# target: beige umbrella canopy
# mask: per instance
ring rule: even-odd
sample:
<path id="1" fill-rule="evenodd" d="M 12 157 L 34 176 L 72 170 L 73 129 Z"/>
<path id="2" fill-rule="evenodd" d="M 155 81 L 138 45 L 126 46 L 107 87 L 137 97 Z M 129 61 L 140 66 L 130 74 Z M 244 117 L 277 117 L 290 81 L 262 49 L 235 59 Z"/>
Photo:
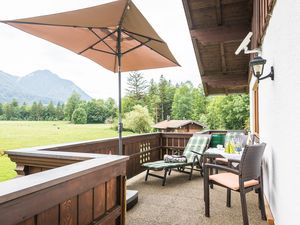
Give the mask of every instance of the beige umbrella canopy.
<path id="1" fill-rule="evenodd" d="M 1 21 L 2 22 L 41 38 L 61 46 L 90 59 L 107 69 L 114 72 L 119 72 L 119 153 L 122 154 L 122 132 L 121 109 L 121 72 L 149 69 L 175 66 L 179 65 L 166 44 L 159 36 L 131 0 L 119 0 L 113 2 L 93 7 L 55 14 L 15 20 Z"/>
<path id="2" fill-rule="evenodd" d="M 0 21 L 31 34 L 44 39 L 61 46 L 90 59 L 107 69 L 114 72 L 118 72 L 118 62 L 117 58 L 118 48 L 117 44 L 118 34 L 118 29 L 121 28 L 121 43 L 122 63 L 121 72 L 174 66 L 179 65 L 170 51 L 167 45 L 159 36 L 137 8 L 131 1 L 123 0 L 117 1 L 97 6 L 78 10 L 43 16 L 7 21 Z"/>

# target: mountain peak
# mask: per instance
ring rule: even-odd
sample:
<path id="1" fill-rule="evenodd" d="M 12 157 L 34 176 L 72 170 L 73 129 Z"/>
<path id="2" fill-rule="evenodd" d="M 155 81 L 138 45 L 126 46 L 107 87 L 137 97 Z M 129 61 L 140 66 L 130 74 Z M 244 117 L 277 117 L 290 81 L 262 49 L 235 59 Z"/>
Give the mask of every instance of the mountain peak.
<path id="1" fill-rule="evenodd" d="M 73 92 L 77 92 L 83 100 L 89 100 L 92 98 L 88 95 L 71 81 L 60 78 L 58 75 L 48 70 L 37 70 L 23 77 L 18 78 L 4 72 L 0 72 L 0 89 L 3 90 L 3 95 L 0 95 L 0 102 L 10 102 L 14 98 L 21 102 L 31 103 L 34 101 L 40 101 L 43 103 L 48 103 L 51 101 L 55 103 L 60 102 L 66 102 L 69 96 L 71 96 Z"/>
<path id="2" fill-rule="evenodd" d="M 32 77 L 36 76 L 41 77 L 49 77 L 58 78 L 60 79 L 58 75 L 54 73 L 49 70 L 45 70 L 47 69 L 43 70 L 37 70 L 23 77 L 23 78 L 28 77 Z"/>

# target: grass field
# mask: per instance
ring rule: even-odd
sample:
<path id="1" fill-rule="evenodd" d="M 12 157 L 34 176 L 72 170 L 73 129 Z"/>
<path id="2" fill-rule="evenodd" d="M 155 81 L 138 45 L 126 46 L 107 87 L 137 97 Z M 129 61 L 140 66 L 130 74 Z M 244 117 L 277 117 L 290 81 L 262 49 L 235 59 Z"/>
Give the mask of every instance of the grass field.
<path id="1" fill-rule="evenodd" d="M 0 153 L 5 150 L 29 147 L 72 142 L 91 140 L 104 138 L 117 137 L 117 131 L 110 129 L 111 125 L 103 124 L 96 124 L 78 125 L 70 124 L 69 122 L 53 121 L 0 121 Z M 10 161 L 6 156 L 0 156 L 0 182 L 15 177 L 16 173 L 14 172 L 15 164 Z M 133 133 L 127 132 L 123 132 L 124 136 Z"/>

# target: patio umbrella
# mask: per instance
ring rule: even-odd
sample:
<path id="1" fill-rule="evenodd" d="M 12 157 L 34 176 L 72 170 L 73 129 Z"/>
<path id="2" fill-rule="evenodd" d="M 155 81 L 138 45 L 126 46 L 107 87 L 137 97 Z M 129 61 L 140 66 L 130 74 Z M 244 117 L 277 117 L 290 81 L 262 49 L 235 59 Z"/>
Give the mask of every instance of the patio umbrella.
<path id="1" fill-rule="evenodd" d="M 120 0 L 93 7 L 55 14 L 15 20 L 0 21 L 4 23 L 61 46 L 90 59 L 107 69 L 118 74 L 119 116 L 118 133 L 119 131 L 119 154 L 122 154 L 122 139 L 121 96 L 121 72 L 141 70 L 175 66 L 179 65 L 166 44 L 159 36 L 131 0 Z"/>

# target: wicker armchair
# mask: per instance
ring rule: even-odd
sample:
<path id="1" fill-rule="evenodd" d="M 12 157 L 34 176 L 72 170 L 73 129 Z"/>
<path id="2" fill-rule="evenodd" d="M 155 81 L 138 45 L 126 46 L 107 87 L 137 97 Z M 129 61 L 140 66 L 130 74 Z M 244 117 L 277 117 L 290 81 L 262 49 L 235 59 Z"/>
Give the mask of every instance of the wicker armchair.
<path id="1" fill-rule="evenodd" d="M 259 207 L 261 211 L 261 216 L 264 221 L 266 218 L 264 203 L 263 185 L 262 172 L 262 168 L 261 166 L 262 158 L 266 144 L 262 143 L 257 145 L 246 146 L 241 159 L 239 169 L 237 170 L 229 167 L 220 165 L 206 163 L 204 166 L 204 190 L 205 212 L 205 216 L 208 217 L 210 216 L 210 211 L 209 194 L 210 190 L 209 186 L 213 184 L 216 185 L 221 186 L 227 189 L 227 207 L 231 207 L 231 191 L 235 191 L 240 192 L 240 196 L 241 202 L 244 225 L 249 225 L 248 217 L 246 199 L 246 193 L 253 190 L 257 190 L 259 197 Z M 209 171 L 211 168 L 226 171 L 225 173 L 221 173 L 212 175 L 209 175 Z"/>

